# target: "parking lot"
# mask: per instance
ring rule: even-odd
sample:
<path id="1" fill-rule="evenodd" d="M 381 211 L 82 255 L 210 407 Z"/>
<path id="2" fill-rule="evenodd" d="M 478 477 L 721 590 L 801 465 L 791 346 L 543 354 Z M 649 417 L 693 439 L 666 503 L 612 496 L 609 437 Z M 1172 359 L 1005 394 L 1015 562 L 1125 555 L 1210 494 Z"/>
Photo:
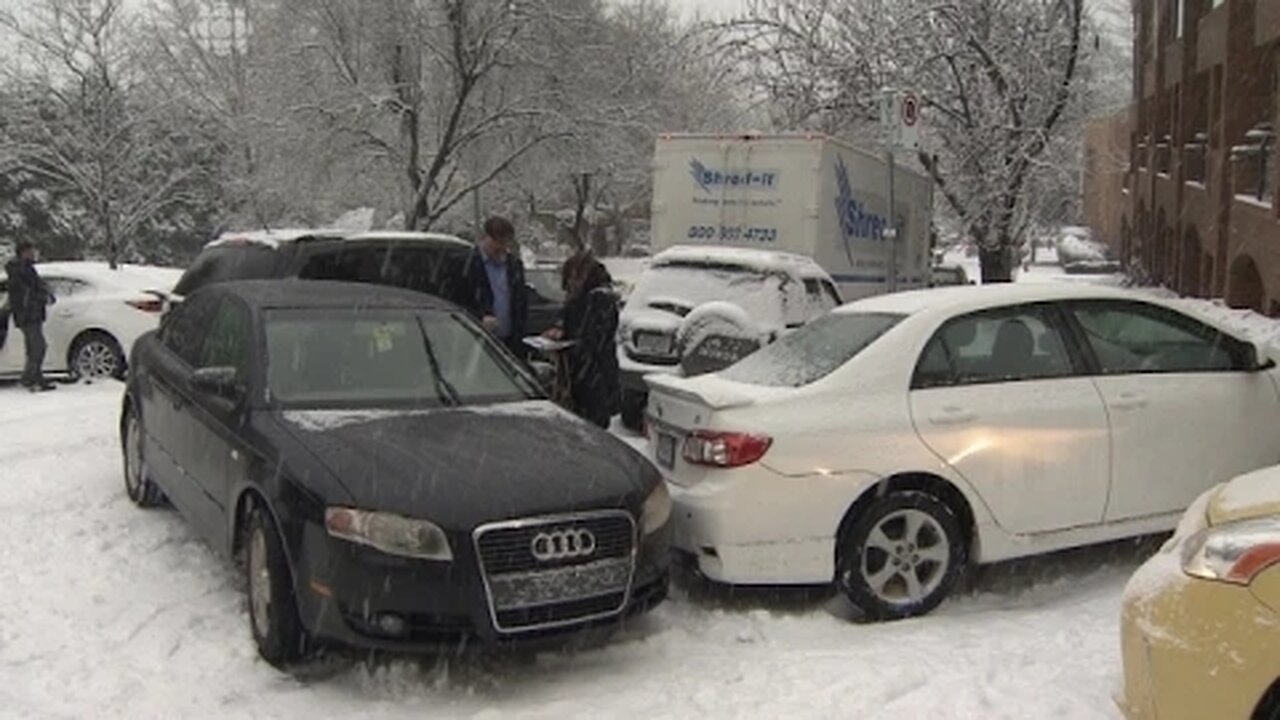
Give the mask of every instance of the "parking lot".
<path id="1" fill-rule="evenodd" d="M 579 716 L 854 717 L 1117 718 L 1110 696 L 1120 679 L 1117 628 L 1121 592 L 1129 575 L 1154 548 L 1153 541 L 1129 542 L 986 568 L 938 612 L 922 619 L 876 625 L 850 623 L 844 601 L 815 589 L 727 591 L 681 576 L 668 603 L 623 630 L 612 642 L 527 655 L 497 657 L 476 652 L 417 658 L 329 655 L 288 676 L 259 661 L 248 633 L 239 574 L 197 540 L 187 524 L 170 509 L 138 510 L 124 496 L 116 430 L 120 384 L 74 385 L 31 399 L 16 386 L 0 386 L 0 431 L 7 439 L 0 454 L 0 503 L 11 519 L 0 530 L 0 578 L 6 590 L 0 603 L 0 714 L 13 717 L 194 717 L 212 714 L 245 717 L 416 717 Z"/>

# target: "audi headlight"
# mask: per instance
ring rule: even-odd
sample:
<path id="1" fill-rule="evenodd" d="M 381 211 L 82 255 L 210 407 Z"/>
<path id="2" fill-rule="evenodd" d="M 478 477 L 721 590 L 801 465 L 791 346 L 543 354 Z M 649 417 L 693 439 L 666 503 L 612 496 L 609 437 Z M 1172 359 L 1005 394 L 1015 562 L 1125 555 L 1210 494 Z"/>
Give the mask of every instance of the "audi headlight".
<path id="1" fill-rule="evenodd" d="M 670 516 L 672 508 L 672 500 L 665 481 L 660 481 L 657 486 L 644 502 L 642 509 L 642 535 L 646 536 L 658 530 L 666 524 Z"/>
<path id="2" fill-rule="evenodd" d="M 1280 518 L 1267 518 L 1238 522 L 1202 529 L 1186 539 L 1182 551 L 1182 563 L 1184 572 L 1193 577 L 1248 586 L 1262 571 L 1280 563 Z"/>
<path id="3" fill-rule="evenodd" d="M 431 522 L 387 513 L 373 512 L 341 507 L 329 507 L 325 513 L 325 526 L 329 535 L 351 542 L 368 546 L 392 555 L 449 562 L 453 558 L 447 537 L 442 529 Z"/>

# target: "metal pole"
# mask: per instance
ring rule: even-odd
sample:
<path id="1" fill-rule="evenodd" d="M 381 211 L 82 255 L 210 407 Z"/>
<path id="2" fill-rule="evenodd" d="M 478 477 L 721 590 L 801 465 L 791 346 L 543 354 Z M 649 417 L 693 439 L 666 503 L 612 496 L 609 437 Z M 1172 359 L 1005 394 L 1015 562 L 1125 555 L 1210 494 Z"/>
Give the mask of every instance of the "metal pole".
<path id="1" fill-rule="evenodd" d="M 887 288 L 890 293 L 897 291 L 898 277 L 898 241 L 896 224 L 895 199 L 895 157 L 892 144 L 887 153 L 888 187 L 888 218 L 885 233 L 889 243 L 889 262 L 887 272 Z"/>

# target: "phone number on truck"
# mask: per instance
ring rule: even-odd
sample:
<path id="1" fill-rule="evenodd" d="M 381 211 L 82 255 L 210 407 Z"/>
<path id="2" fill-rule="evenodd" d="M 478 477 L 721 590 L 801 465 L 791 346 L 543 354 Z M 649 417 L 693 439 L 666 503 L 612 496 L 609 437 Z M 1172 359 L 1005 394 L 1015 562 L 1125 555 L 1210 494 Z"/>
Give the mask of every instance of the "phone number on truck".
<path id="1" fill-rule="evenodd" d="M 687 238 L 694 240 L 744 241 L 748 242 L 773 243 L 777 241 L 778 232 L 776 228 L 732 226 L 693 225 L 688 230 Z"/>

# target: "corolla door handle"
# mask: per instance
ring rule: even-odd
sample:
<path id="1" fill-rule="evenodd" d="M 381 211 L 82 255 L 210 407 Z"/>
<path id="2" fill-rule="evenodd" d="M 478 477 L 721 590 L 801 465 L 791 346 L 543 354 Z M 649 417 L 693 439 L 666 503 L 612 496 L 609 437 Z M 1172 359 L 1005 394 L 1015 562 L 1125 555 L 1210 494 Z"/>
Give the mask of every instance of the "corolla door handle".
<path id="1" fill-rule="evenodd" d="M 962 407 L 954 405 L 949 405 L 941 408 L 929 416 L 930 422 L 936 425 L 953 425 L 969 423 L 977 419 L 977 414 Z"/>
<path id="2" fill-rule="evenodd" d="M 1136 392 L 1124 392 L 1117 395 L 1109 404 L 1113 409 L 1122 410 L 1131 410 L 1143 408 L 1148 404 L 1148 399 L 1146 395 Z"/>

